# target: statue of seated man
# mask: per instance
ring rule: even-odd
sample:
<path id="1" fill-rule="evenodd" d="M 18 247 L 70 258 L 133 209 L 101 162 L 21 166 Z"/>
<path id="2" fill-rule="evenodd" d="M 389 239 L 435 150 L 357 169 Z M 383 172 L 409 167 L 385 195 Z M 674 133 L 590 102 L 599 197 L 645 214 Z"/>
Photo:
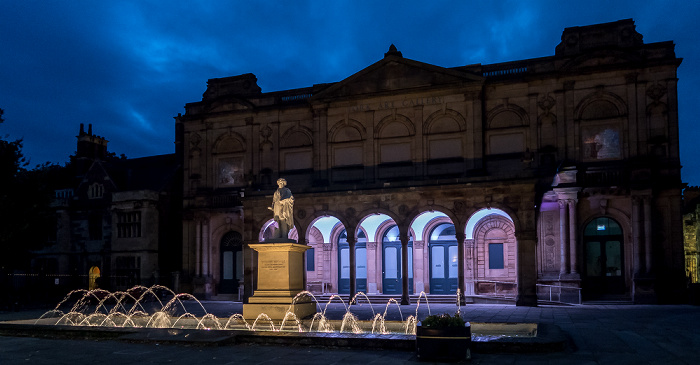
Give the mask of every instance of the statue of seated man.
<path id="1" fill-rule="evenodd" d="M 290 190 L 286 187 L 287 182 L 283 177 L 277 180 L 278 187 L 273 196 L 272 206 L 267 208 L 273 211 L 274 216 L 273 219 L 278 225 L 278 229 L 273 238 L 282 238 L 287 239 L 289 231 L 294 226 L 293 217 L 293 209 L 294 199 Z"/>

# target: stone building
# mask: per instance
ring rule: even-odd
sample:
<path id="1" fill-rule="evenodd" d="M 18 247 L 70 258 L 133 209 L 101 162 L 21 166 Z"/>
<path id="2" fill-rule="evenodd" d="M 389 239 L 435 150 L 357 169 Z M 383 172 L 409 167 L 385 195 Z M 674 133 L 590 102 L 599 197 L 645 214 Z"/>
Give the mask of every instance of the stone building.
<path id="1" fill-rule="evenodd" d="M 686 276 L 689 283 L 696 284 L 700 283 L 700 272 L 697 270 L 700 262 L 700 241 L 698 240 L 700 229 L 700 187 L 694 186 L 685 188 L 683 196 L 684 204 L 683 218 L 685 263 Z"/>
<path id="2" fill-rule="evenodd" d="M 86 131 L 81 123 L 77 144 L 76 154 L 65 168 L 72 177 L 71 182 L 57 191 L 51 207 L 55 210 L 57 233 L 50 240 L 46 248 L 34 253 L 33 264 L 34 271 L 56 280 L 56 285 L 70 289 L 99 287 L 114 290 L 125 290 L 137 285 L 172 284 L 170 273 L 178 271 L 180 252 L 180 190 L 181 172 L 175 154 L 129 159 L 116 157 L 107 151 L 108 140 L 92 133 L 92 124 Z"/>
<path id="3" fill-rule="evenodd" d="M 454 294 L 458 289 L 468 297 L 514 294 L 518 305 L 533 305 L 551 293 L 553 300 L 608 299 L 648 302 L 674 300 L 683 288 L 684 268 L 676 70 L 680 64 L 671 41 L 645 44 L 631 19 L 564 30 L 553 56 L 494 64 L 478 64 L 445 68 L 406 58 L 392 45 L 382 59 L 339 82 L 274 92 L 262 92 L 253 73 L 209 80 L 201 101 L 186 104 L 186 113 L 176 118 L 176 152 L 183 162 L 183 287 L 203 296 L 250 296 L 255 288 L 256 258 L 247 245 L 266 240 L 274 226 L 268 208 L 277 177 L 286 178 L 295 198 L 295 238 L 313 248 L 307 256 L 307 287 L 316 292 L 394 294 L 409 302 L 410 293 Z M 334 223 L 325 232 L 319 223 L 330 217 Z"/>

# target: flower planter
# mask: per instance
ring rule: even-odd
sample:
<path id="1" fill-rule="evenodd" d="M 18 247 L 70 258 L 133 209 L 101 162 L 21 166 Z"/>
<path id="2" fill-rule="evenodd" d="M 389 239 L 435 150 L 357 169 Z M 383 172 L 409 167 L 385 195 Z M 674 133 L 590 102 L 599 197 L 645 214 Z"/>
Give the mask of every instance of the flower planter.
<path id="1" fill-rule="evenodd" d="M 466 323 L 464 327 L 428 327 L 419 325 L 416 329 L 416 346 L 418 358 L 422 361 L 458 361 L 471 359 L 470 349 L 471 345 L 471 331 L 470 324 Z"/>

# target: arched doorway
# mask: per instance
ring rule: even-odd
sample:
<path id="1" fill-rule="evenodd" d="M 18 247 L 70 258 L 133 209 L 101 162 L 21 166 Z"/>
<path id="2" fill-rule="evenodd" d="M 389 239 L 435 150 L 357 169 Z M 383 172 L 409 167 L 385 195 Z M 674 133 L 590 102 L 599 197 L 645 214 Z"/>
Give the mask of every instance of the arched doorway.
<path id="1" fill-rule="evenodd" d="M 394 225 L 385 231 L 382 237 L 382 256 L 383 260 L 382 267 L 382 290 L 384 294 L 402 294 L 402 246 L 399 237 L 399 229 L 397 225 Z M 409 294 L 413 294 L 413 254 L 412 250 L 413 244 L 413 238 L 409 235 L 408 248 L 408 266 L 409 288 Z"/>
<path id="2" fill-rule="evenodd" d="M 338 292 L 341 294 L 348 294 L 350 291 L 350 268 L 349 245 L 347 242 L 347 233 L 344 228 L 338 238 L 338 262 L 340 263 L 338 266 L 339 273 L 338 274 Z M 367 293 L 367 255 L 366 244 L 367 240 L 364 231 L 358 229 L 357 240 L 355 247 L 356 271 L 356 291 Z"/>
<path id="3" fill-rule="evenodd" d="M 433 228 L 429 236 L 430 274 L 430 294 L 455 294 L 458 288 L 458 245 L 456 237 L 456 231 L 454 225 L 450 223 L 442 223 Z"/>
<path id="4" fill-rule="evenodd" d="M 221 240 L 220 251 L 220 272 L 219 293 L 226 294 L 231 294 L 238 293 L 239 283 L 243 281 L 243 242 L 241 232 L 230 231 L 223 236 Z"/>
<path id="5" fill-rule="evenodd" d="M 583 295 L 585 299 L 592 299 L 607 295 L 617 295 L 624 294 L 626 290 L 624 278 L 624 237 L 620 225 L 613 219 L 606 217 L 601 217 L 593 220 L 585 227 L 583 238 L 584 261 L 583 274 Z"/>
<path id="6" fill-rule="evenodd" d="M 89 279 L 89 290 L 94 290 L 99 288 L 100 287 L 99 283 L 99 279 L 101 275 L 101 271 L 100 270 L 97 266 L 94 266 L 89 269 L 89 273 L 88 277 Z"/>

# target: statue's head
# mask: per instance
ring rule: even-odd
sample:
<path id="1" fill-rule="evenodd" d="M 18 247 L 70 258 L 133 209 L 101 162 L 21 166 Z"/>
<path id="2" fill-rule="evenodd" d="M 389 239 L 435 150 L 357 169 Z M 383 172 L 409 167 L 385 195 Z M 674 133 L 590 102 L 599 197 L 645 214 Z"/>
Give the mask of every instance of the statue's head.
<path id="1" fill-rule="evenodd" d="M 281 188 L 287 185 L 287 181 L 283 178 L 279 178 L 277 181 L 278 186 Z"/>

